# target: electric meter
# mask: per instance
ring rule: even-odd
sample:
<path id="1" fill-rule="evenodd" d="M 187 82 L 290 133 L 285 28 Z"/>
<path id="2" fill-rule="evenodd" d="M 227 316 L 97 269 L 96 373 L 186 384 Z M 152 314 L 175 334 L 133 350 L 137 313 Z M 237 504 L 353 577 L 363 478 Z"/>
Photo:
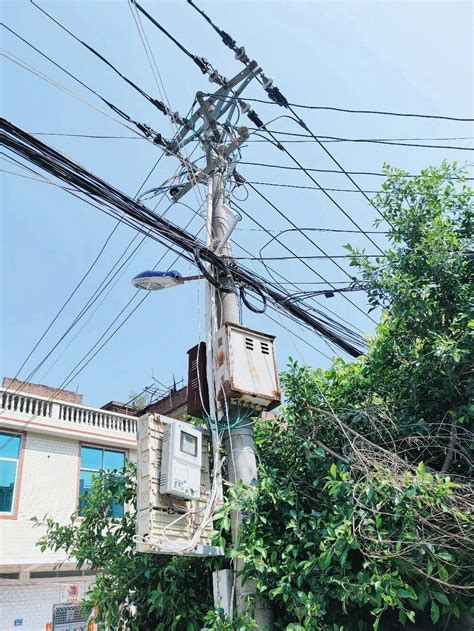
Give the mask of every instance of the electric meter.
<path id="1" fill-rule="evenodd" d="M 163 436 L 163 446 L 160 475 L 160 493 L 188 499 L 196 499 L 200 498 L 201 484 L 202 444 L 202 433 L 191 424 L 176 420 L 166 425 Z"/>

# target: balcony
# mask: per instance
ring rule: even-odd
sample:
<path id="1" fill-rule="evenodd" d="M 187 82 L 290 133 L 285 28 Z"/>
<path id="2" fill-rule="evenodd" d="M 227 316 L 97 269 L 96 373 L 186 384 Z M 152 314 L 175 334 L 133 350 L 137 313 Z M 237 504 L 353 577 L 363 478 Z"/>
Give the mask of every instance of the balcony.
<path id="1" fill-rule="evenodd" d="M 0 422 L 3 427 L 7 427 L 35 432 L 59 434 L 73 438 L 92 439 L 96 437 L 102 444 L 136 444 L 137 418 L 97 408 L 90 407 L 59 400 L 8 390 L 0 387 Z"/>

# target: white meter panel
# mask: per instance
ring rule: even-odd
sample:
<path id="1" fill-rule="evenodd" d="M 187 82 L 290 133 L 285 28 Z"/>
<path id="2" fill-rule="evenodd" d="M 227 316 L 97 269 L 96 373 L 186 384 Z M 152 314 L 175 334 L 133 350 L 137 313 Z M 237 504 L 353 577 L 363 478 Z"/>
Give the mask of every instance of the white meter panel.
<path id="1" fill-rule="evenodd" d="M 163 438 L 163 448 L 160 475 L 160 494 L 167 494 L 187 499 L 196 499 L 200 498 L 202 452 L 202 433 L 191 424 L 176 420 L 165 426 Z"/>

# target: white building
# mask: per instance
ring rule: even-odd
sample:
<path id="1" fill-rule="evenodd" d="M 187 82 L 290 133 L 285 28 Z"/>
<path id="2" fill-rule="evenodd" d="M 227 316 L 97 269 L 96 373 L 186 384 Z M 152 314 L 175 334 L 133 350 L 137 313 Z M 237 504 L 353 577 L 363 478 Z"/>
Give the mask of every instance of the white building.
<path id="1" fill-rule="evenodd" d="M 76 570 L 75 563 L 67 560 L 64 553 L 42 552 L 35 544 L 44 532 L 44 527 L 34 527 L 31 518 L 35 516 L 41 519 L 46 514 L 65 524 L 78 506 L 80 494 L 87 488 L 94 470 L 121 467 L 125 459 L 136 459 L 136 417 L 112 411 L 118 407 L 112 403 L 102 408 L 93 408 L 82 405 L 82 396 L 68 391 L 58 392 L 52 388 L 4 380 L 4 387 L 0 389 L 0 631 L 44 631 L 52 620 L 52 605 L 80 598 L 94 579 L 92 572 Z M 124 508 L 117 506 L 113 508 L 118 514 Z"/>

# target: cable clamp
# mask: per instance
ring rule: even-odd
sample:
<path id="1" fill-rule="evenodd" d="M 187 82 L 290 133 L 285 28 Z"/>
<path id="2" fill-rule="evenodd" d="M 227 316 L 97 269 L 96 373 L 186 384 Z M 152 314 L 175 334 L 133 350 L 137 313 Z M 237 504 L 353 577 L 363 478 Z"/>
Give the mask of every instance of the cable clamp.
<path id="1" fill-rule="evenodd" d="M 288 101 L 276 86 L 273 86 L 266 89 L 267 95 L 268 93 L 269 98 L 278 104 L 284 107 L 288 107 L 289 105 Z"/>
<path id="2" fill-rule="evenodd" d="M 264 123 L 263 122 L 258 115 L 253 109 L 249 109 L 248 113 L 247 111 L 247 116 L 251 122 L 253 122 L 256 126 L 260 128 L 264 127 Z"/>

